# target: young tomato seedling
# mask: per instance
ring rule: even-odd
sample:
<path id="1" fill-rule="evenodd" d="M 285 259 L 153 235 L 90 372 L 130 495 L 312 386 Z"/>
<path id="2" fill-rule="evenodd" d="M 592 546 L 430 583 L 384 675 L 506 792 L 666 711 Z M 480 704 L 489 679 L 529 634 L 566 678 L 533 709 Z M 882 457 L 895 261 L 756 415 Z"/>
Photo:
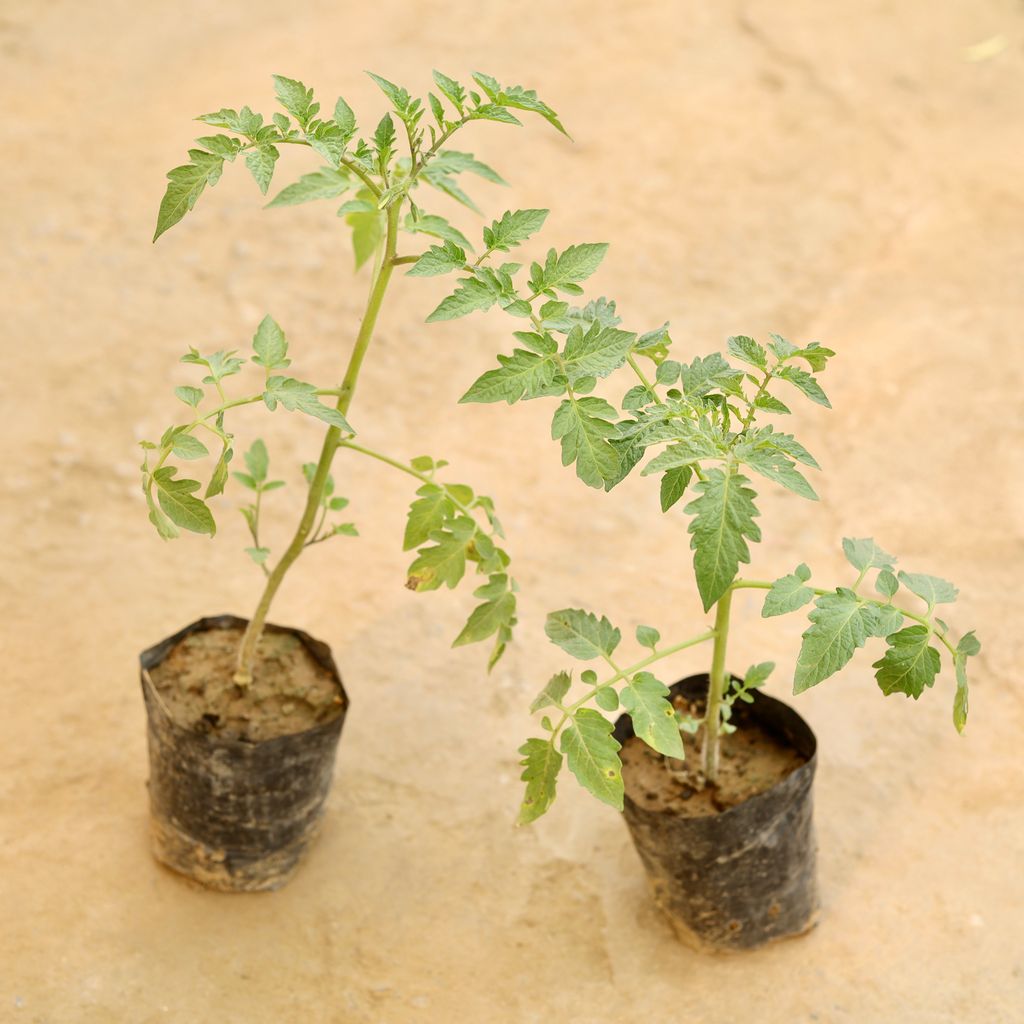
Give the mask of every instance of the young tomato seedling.
<path id="1" fill-rule="evenodd" d="M 798 694 L 838 672 L 871 638 L 884 642 L 884 652 L 874 666 L 881 691 L 919 698 L 939 673 L 942 647 L 951 659 L 956 681 L 952 719 L 961 731 L 967 717 L 967 659 L 981 649 L 972 631 L 955 643 L 935 608 L 957 598 L 954 585 L 934 576 L 895 570 L 895 559 L 869 539 L 845 539 L 842 547 L 857 576 L 849 584 L 827 589 L 812 586 L 806 564 L 774 582 L 738 578 L 739 566 L 750 561 L 749 544 L 761 539 L 752 473 L 812 501 L 818 497 L 799 467 L 819 469 L 817 461 L 795 437 L 761 421 L 791 412 L 775 391 L 789 389 L 822 406 L 831 406 L 816 376 L 835 353 L 815 342 L 800 348 L 774 334 L 766 347 L 749 337 L 729 338 L 728 357 L 716 352 L 686 364 L 669 358 L 668 324 L 642 335 L 621 328 L 614 304 L 603 297 L 577 307 L 559 297 L 583 294 L 579 282 L 594 272 L 606 252 L 605 244 L 585 244 L 547 253 L 544 263 L 532 263 L 527 283 L 505 280 L 499 305 L 526 323 L 514 336 L 520 345 L 468 388 L 462 402 L 505 402 L 552 397 L 560 399 L 552 420 L 552 437 L 560 442 L 562 458 L 588 486 L 611 490 L 654 450 L 641 475 L 660 474 L 661 511 L 673 509 L 688 489 L 695 495 L 686 506 L 696 582 L 706 612 L 714 611 L 714 624 L 685 639 L 662 645 L 659 631 L 644 625 L 636 633 L 646 655 L 624 664 L 616 654 L 622 636 L 609 620 L 575 608 L 548 615 L 546 636 L 576 660 L 604 662 L 606 675 L 584 669 L 576 693 L 570 671 L 556 673 L 532 704 L 546 735 L 529 739 L 521 749 L 526 789 L 519 821 L 532 822 L 551 806 L 563 759 L 581 784 L 603 801 L 621 810 L 624 790 L 618 744 L 606 713 L 621 707 L 631 718 L 636 735 L 667 758 L 683 758 L 682 731 L 701 734 L 701 764 L 687 769 L 698 786 L 717 783 L 720 737 L 730 730 L 734 702 L 753 702 L 750 692 L 763 685 L 774 666 L 770 662 L 752 666 L 741 683 L 729 683 L 726 666 L 732 595 L 739 589 L 765 589 L 764 617 L 785 614 L 814 602 L 796 664 L 793 689 Z M 667 688 L 650 670 L 655 663 L 705 641 L 712 644 L 709 685 L 700 721 L 674 709 Z M 433 316 L 456 316 L 495 305 L 475 266 L 452 263 L 447 270 L 470 270 Z M 621 400 L 622 416 L 609 401 L 593 394 L 599 380 L 622 368 L 636 380 Z M 917 610 L 894 603 L 898 593 L 919 599 Z"/>
<path id="2" fill-rule="evenodd" d="M 420 485 L 409 511 L 403 547 L 417 552 L 408 574 L 408 586 L 417 592 L 457 586 L 470 562 L 487 581 L 474 592 L 479 601 L 455 645 L 494 638 L 489 665 L 500 657 L 515 625 L 516 589 L 492 500 L 465 485 L 444 482 L 437 475 L 448 463 L 425 456 L 406 462 L 358 441 L 348 418 L 358 380 L 395 267 L 414 263 L 413 276 L 431 275 L 451 260 L 464 266 L 470 241 L 443 217 L 426 211 L 419 198 L 426 189 L 477 210 L 459 181 L 467 173 L 500 185 L 504 179 L 471 154 L 448 148 L 449 139 L 471 122 L 488 121 L 520 126 L 516 111 L 537 114 L 564 135 L 558 116 L 529 89 L 502 86 L 489 75 L 474 74 L 477 92 L 438 72 L 433 73 L 438 94 L 428 93 L 427 104 L 385 79 L 371 75 L 393 108 L 367 137 L 359 134 L 354 113 L 343 98 L 335 104 L 332 117 L 324 118 L 312 90 L 294 79 L 274 75 L 276 97 L 282 109 L 268 121 L 247 106 L 203 115 L 198 120 L 224 132 L 198 138 L 186 164 L 170 170 L 153 240 L 184 218 L 207 187 L 216 185 L 226 164 L 242 157 L 262 194 L 267 194 L 282 146 L 301 146 L 315 153 L 324 165 L 284 188 L 267 206 L 280 207 L 311 201 L 344 199 L 337 211 L 351 229 L 356 266 L 372 265 L 369 297 L 340 383 L 322 387 L 287 374 L 292 361 L 284 330 L 268 315 L 260 324 L 252 341 L 253 384 L 239 396 L 228 396 L 225 381 L 242 373 L 247 360 L 233 351 L 202 352 L 193 346 L 181 361 L 200 367 L 202 386 L 179 386 L 174 393 L 190 410 L 184 421 L 168 427 L 158 441 L 143 441 L 142 483 L 152 523 L 165 540 L 184 530 L 213 536 L 217 527 L 208 501 L 223 493 L 231 476 L 253 495 L 242 509 L 253 543 L 245 550 L 265 575 L 265 586 L 239 647 L 235 680 L 241 686 L 251 683 L 253 662 L 270 606 L 289 569 L 307 548 L 335 536 L 355 536 L 355 524 L 331 520 L 348 502 L 335 494 L 331 468 L 339 450 L 375 459 L 415 479 Z M 291 542 L 275 558 L 260 527 L 265 495 L 283 485 L 269 478 L 269 454 L 263 440 L 255 440 L 244 455 L 245 471 L 230 472 L 236 441 L 226 425 L 227 413 L 256 403 L 313 417 L 325 425 L 319 458 L 305 466 L 306 491 L 303 508 Z M 504 252 L 528 235 L 537 210 L 525 214 L 508 212 L 489 231 L 476 285 L 502 295 L 511 269 L 483 270 L 481 265 L 495 252 Z M 213 463 L 207 486 L 179 471 L 180 464 L 210 458 Z M 401 255 L 399 239 L 417 243 L 430 236 L 441 241 L 424 254 Z"/>

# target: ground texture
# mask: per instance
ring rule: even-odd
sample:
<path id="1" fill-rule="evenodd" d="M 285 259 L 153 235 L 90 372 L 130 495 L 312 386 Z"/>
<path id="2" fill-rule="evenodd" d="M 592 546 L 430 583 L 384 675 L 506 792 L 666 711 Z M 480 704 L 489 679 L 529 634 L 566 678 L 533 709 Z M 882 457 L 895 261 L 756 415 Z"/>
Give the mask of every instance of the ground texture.
<path id="1" fill-rule="evenodd" d="M 1018 582 L 1024 553 L 1022 426 L 1024 6 L 1012 0 L 556 3 L 547 9 L 451 2 L 161 4 L 5 1 L 0 9 L 5 155 L 0 195 L 5 334 L 2 606 L 4 693 L 0 730 L 0 1020 L 64 1024 L 204 1022 L 540 1022 L 991 1024 L 1024 1020 L 1024 821 Z M 148 525 L 136 477 L 136 437 L 157 434 L 176 411 L 169 385 L 190 380 L 176 359 L 186 346 L 243 347 L 265 311 L 287 327 L 302 377 L 336 380 L 361 310 L 366 279 L 353 279 L 347 240 L 329 205 L 264 212 L 245 170 L 236 167 L 156 248 L 149 243 L 163 177 L 200 130 L 188 118 L 223 105 L 272 109 L 271 71 L 299 77 L 362 111 L 382 108 L 364 67 L 422 89 L 433 65 L 459 77 L 476 68 L 534 87 L 562 114 L 575 145 L 538 122 L 523 130 L 484 124 L 466 143 L 513 182 L 502 194 L 476 189 L 488 208 L 551 206 L 546 242 L 611 241 L 595 287 L 616 298 L 629 323 L 645 329 L 671 319 L 680 354 L 709 352 L 735 332 L 820 340 L 839 351 L 829 385 L 835 409 L 802 411 L 795 426 L 824 464 L 820 505 L 767 493 L 753 571 L 771 577 L 806 559 L 820 578 L 841 577 L 840 537 L 872 534 L 909 568 L 953 578 L 963 590 L 953 621 L 981 632 L 967 736 L 953 733 L 949 675 L 918 703 L 880 696 L 867 659 L 799 700 L 822 743 L 816 799 L 824 914 L 814 934 L 751 956 L 707 959 L 679 947 L 652 908 L 622 820 L 565 781 L 553 814 L 531 829 L 513 829 L 526 703 L 562 658 L 540 633 L 545 609 L 584 604 L 610 614 L 626 631 L 642 621 L 685 636 L 704 621 L 692 587 L 682 518 L 658 513 L 653 482 L 637 477 L 604 498 L 562 471 L 540 407 L 456 407 L 457 396 L 509 343 L 501 316 L 423 327 L 442 282 L 399 281 L 351 414 L 366 440 L 406 457 L 430 451 L 500 504 L 524 588 L 519 643 L 489 678 L 478 649 L 449 650 L 469 595 L 416 595 L 403 588 L 406 480 L 375 463 L 339 462 L 338 474 L 363 537 L 319 546 L 287 581 L 273 615 L 331 643 L 352 699 L 323 837 L 293 884 L 278 895 L 210 896 L 158 868 L 148 856 L 144 719 L 135 666 L 138 651 L 202 614 L 251 611 L 260 579 L 245 559 L 242 517 L 223 506 L 221 537 L 162 544 Z M 738 601 L 732 668 L 767 658 L 791 670 L 800 625 L 765 623 L 752 595 Z M 262 432 L 290 481 L 319 445 L 314 425 L 254 411 L 238 417 L 238 432 Z M 280 547 L 295 508 L 279 494 L 270 539 Z M 290 152 L 278 171 L 282 183 L 312 167 Z M 702 651 L 681 656 L 677 675 L 704 668 Z"/>

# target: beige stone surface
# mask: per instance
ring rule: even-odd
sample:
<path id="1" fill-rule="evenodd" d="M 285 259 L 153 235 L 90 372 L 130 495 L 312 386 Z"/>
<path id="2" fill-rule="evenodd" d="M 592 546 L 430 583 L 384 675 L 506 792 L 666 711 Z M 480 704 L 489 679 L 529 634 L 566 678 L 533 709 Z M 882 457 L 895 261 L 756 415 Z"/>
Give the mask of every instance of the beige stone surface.
<path id="1" fill-rule="evenodd" d="M 0 1021 L 60 1024 L 441 1022 L 971 1024 L 1024 1021 L 1024 780 L 1018 589 L 1024 550 L 1022 427 L 1024 6 L 1010 0 L 878 0 L 507 4 L 471 3 L 65 2 L 1 4 L 3 296 L 3 710 L 0 727 Z M 716 350 L 731 332 L 821 340 L 841 353 L 828 375 L 835 410 L 801 409 L 795 427 L 824 465 L 818 506 L 767 490 L 753 572 L 771 577 L 806 559 L 820 578 L 841 578 L 840 537 L 872 534 L 907 566 L 953 578 L 963 591 L 952 621 L 981 633 L 968 734 L 953 733 L 949 673 L 917 704 L 878 694 L 867 657 L 798 702 L 822 742 L 817 802 L 824 918 L 811 936 L 746 957 L 704 958 L 677 946 L 653 910 L 622 821 L 566 780 L 553 813 L 531 830 L 511 826 L 519 794 L 515 748 L 529 730 L 525 704 L 562 658 L 540 632 L 546 609 L 585 603 L 630 630 L 641 621 L 686 636 L 704 621 L 692 589 L 685 521 L 659 513 L 653 482 L 639 477 L 603 497 L 564 472 L 548 435 L 549 406 L 456 407 L 458 394 L 509 342 L 501 316 L 423 326 L 443 282 L 398 281 L 351 415 L 367 441 L 409 457 L 427 449 L 500 503 L 523 588 L 520 642 L 490 678 L 478 649 L 447 646 L 470 605 L 468 593 L 416 596 L 405 589 L 399 538 L 410 487 L 385 467 L 346 459 L 337 469 L 363 538 L 319 547 L 290 576 L 272 616 L 330 641 L 353 696 L 323 838 L 293 884 L 280 894 L 234 897 L 203 893 L 158 868 L 148 856 L 143 712 L 135 671 L 136 652 L 201 614 L 252 609 L 260 581 L 242 554 L 242 519 L 223 502 L 221 536 L 162 545 L 150 528 L 137 486 L 135 437 L 159 433 L 176 408 L 169 387 L 189 378 L 175 360 L 186 345 L 243 347 L 265 311 L 287 327 L 301 376 L 337 379 L 364 299 L 342 228 L 328 204 L 264 212 L 245 170 L 234 168 L 156 248 L 149 241 L 163 177 L 197 133 L 192 115 L 227 104 L 272 109 L 271 71 L 297 76 L 362 111 L 382 109 L 365 67 L 421 90 L 433 65 L 459 77 L 477 67 L 536 88 L 563 116 L 575 145 L 536 122 L 522 131 L 484 124 L 460 141 L 507 174 L 509 190 L 474 190 L 487 207 L 550 206 L 545 244 L 607 239 L 613 246 L 592 287 L 617 298 L 629 325 L 645 329 L 670 319 L 682 355 Z M 800 623 L 764 623 L 752 595 L 739 600 L 732 666 L 769 658 L 792 669 Z M 235 420 L 241 438 L 263 434 L 289 479 L 318 446 L 315 426 L 253 410 Z M 276 496 L 271 538 L 280 546 L 295 514 L 295 490 Z M 283 183 L 312 165 L 290 152 L 277 173 Z M 670 673 L 702 669 L 704 652 L 688 651 Z"/>

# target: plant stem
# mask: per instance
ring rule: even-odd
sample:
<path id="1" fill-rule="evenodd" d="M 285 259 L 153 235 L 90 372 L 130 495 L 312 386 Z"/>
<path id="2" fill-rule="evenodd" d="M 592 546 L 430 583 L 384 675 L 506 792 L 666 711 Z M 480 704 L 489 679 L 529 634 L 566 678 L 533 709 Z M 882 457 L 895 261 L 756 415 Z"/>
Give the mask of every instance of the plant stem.
<path id="1" fill-rule="evenodd" d="M 631 352 L 627 357 L 627 361 L 653 400 L 656 404 L 663 405 L 663 401 L 657 393 L 637 362 L 633 354 Z"/>
<path id="2" fill-rule="evenodd" d="M 726 659 L 732 592 L 730 587 L 717 602 L 714 632 L 714 641 L 710 681 L 704 719 L 703 769 L 706 781 L 712 785 L 717 781 L 719 758 L 720 707 L 725 688 L 726 672 Z"/>
<path id="3" fill-rule="evenodd" d="M 316 469 L 308 489 L 306 505 L 292 541 L 268 577 L 264 591 L 244 634 L 239 650 L 234 681 L 244 687 L 252 682 L 252 667 L 271 603 L 286 573 L 301 553 L 313 527 L 325 490 L 331 464 L 342 438 L 339 427 L 331 426 L 326 433 Z M 377 319 L 393 269 L 392 261 L 396 252 L 400 203 L 396 203 L 387 210 L 387 227 L 384 256 L 373 281 L 364 315 L 338 396 L 336 407 L 344 416 L 351 405 L 362 364 L 372 338 Z"/>

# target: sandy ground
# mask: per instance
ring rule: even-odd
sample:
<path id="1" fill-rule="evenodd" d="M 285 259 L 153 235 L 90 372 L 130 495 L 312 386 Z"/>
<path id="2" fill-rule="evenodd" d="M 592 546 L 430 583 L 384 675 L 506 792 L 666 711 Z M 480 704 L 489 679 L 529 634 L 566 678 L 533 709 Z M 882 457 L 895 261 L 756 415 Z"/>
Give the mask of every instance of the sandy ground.
<path id="1" fill-rule="evenodd" d="M 928 1024 L 1024 1021 L 1024 833 L 1019 601 L 1024 536 L 1021 479 L 1024 5 L 1010 0 L 556 3 L 550 9 L 456 2 L 148 4 L 3 1 L 0 10 L 5 151 L 0 262 L 4 285 L 3 712 L 0 716 L 0 1021 L 58 1024 L 181 1022 L 560 1022 Z M 682 521 L 658 514 L 651 480 L 634 479 L 604 499 L 563 472 L 547 433 L 550 407 L 456 407 L 454 399 L 508 341 L 500 316 L 423 327 L 443 284 L 409 279 L 395 288 L 355 405 L 364 437 L 407 457 L 428 449 L 500 503 L 524 588 L 520 643 L 489 679 L 478 650 L 447 647 L 469 606 L 469 594 L 416 596 L 404 589 L 399 537 L 410 492 L 404 479 L 370 462 L 338 464 L 363 539 L 321 546 L 288 580 L 273 615 L 331 642 L 353 698 L 322 841 L 286 892 L 245 898 L 206 894 L 158 868 L 148 856 L 144 720 L 135 667 L 137 651 L 204 613 L 250 612 L 260 580 L 243 555 L 242 519 L 224 507 L 221 537 L 162 545 L 149 526 L 137 486 L 135 436 L 158 433 L 177 407 L 169 388 L 190 378 L 175 360 L 186 345 L 243 346 L 266 310 L 287 327 L 303 377 L 336 380 L 364 297 L 329 205 L 263 212 L 246 172 L 235 167 L 182 226 L 149 245 L 163 178 L 197 133 L 190 116 L 226 104 L 272 109 L 271 71 L 297 76 L 363 111 L 382 109 L 364 67 L 420 89 L 434 65 L 460 77 L 475 67 L 538 88 L 577 137 L 573 145 L 538 122 L 523 133 L 481 125 L 471 145 L 514 183 L 503 194 L 476 189 L 489 208 L 551 206 L 546 241 L 610 240 L 613 249 L 595 281 L 638 327 L 672 320 L 681 354 L 709 351 L 737 332 L 820 340 L 841 352 L 829 376 L 835 411 L 801 411 L 797 428 L 825 466 L 819 506 L 767 493 L 754 572 L 778 575 L 802 559 L 840 579 L 839 537 L 872 534 L 908 567 L 952 577 L 963 590 L 954 623 L 978 627 L 986 648 L 976 664 L 969 733 L 958 739 L 950 724 L 950 677 L 917 704 L 879 696 L 867 659 L 799 700 L 822 742 L 817 796 L 824 920 L 809 937 L 746 957 L 708 959 L 679 948 L 653 910 L 622 821 L 567 782 L 553 814 L 530 830 L 513 829 L 526 701 L 562 659 L 540 634 L 545 609 L 587 603 L 631 630 L 640 621 L 686 636 L 701 624 Z M 791 667 L 800 623 L 764 623 L 754 598 L 739 602 L 732 666 L 770 658 Z M 264 432 L 288 477 L 319 445 L 313 425 L 253 413 L 237 429 Z M 280 546 L 295 506 L 279 496 L 273 536 Z M 287 154 L 281 183 L 308 169 L 300 154 Z M 686 652 L 677 672 L 702 669 L 702 653 Z"/>

